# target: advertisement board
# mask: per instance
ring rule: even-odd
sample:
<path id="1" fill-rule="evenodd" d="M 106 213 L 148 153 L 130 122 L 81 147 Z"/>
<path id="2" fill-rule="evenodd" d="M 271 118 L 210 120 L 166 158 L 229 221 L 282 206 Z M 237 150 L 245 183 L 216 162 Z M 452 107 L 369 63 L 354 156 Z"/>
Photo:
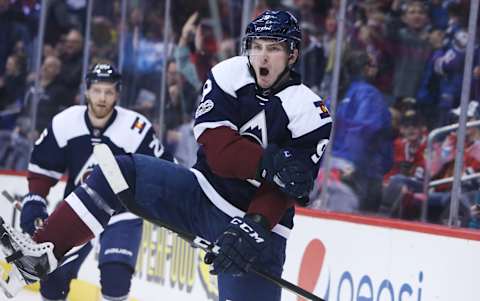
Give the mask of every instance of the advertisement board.
<path id="1" fill-rule="evenodd" d="M 376 218 L 298 209 L 294 229 L 288 242 L 284 278 L 330 301 L 449 301 L 453 300 L 478 301 L 479 297 L 475 290 L 480 261 L 476 259 L 480 251 L 480 232 Z M 217 300 L 216 278 L 208 273 L 209 268 L 202 262 L 203 254 L 170 232 L 145 222 L 136 271 L 132 284 L 131 300 L 154 300 L 161 296 L 163 300 Z M 100 300 L 97 261 L 98 245 L 86 260 L 79 274 L 79 280 L 74 283 L 68 300 Z M 23 174 L 0 173 L 0 189 L 18 197 L 27 191 L 27 183 Z M 0 211 L 5 219 L 18 225 L 18 213 L 6 199 L 0 196 Z M 62 197 L 64 183 L 60 182 L 49 194 L 50 211 Z M 281 300 L 296 301 L 303 300 L 284 290 Z"/>

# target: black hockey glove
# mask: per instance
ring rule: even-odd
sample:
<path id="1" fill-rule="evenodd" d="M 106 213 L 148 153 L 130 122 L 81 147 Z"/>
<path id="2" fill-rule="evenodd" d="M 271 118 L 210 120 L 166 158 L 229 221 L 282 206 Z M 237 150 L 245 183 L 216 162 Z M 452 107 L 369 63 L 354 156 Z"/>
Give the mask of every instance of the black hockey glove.
<path id="1" fill-rule="evenodd" d="M 24 233 L 25 232 L 32 236 L 35 231 L 48 216 L 47 209 L 47 201 L 41 196 L 33 193 L 29 193 L 23 197 L 22 202 L 22 209 L 20 217 L 20 225 Z"/>
<path id="2" fill-rule="evenodd" d="M 261 181 L 264 180 L 277 186 L 286 194 L 298 200 L 307 197 L 313 187 L 314 182 L 314 178 L 311 171 L 306 164 L 295 158 L 293 153 L 287 149 L 280 149 L 274 145 L 269 145 L 264 151 L 257 173 L 257 179 Z"/>
<path id="3" fill-rule="evenodd" d="M 268 222 L 264 217 L 258 214 L 247 214 L 244 218 L 234 217 L 215 243 L 220 249 L 218 254 L 211 253 L 207 253 L 204 260 L 206 264 L 213 264 L 213 269 L 210 273 L 214 274 L 223 273 L 231 274 L 236 276 L 240 276 L 249 271 L 249 270 L 261 253 L 270 243 L 270 234 Z"/>

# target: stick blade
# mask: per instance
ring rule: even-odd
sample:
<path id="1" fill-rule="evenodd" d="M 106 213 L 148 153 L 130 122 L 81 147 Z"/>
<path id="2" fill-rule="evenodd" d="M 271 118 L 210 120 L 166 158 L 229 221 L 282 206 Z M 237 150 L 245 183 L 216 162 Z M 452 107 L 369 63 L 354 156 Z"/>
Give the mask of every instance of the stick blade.
<path id="1" fill-rule="evenodd" d="M 115 159 L 114 155 L 106 144 L 99 144 L 94 146 L 94 155 L 96 160 L 99 165 L 101 170 L 110 186 L 115 194 L 117 194 L 129 188 L 128 184 L 122 174 L 119 166 Z"/>

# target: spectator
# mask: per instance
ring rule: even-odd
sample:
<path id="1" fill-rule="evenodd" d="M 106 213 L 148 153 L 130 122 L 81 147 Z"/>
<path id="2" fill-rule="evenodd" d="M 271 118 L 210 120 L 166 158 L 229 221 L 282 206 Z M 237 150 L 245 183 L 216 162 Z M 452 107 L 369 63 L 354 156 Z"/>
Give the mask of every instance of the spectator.
<path id="1" fill-rule="evenodd" d="M 391 133 L 391 115 L 381 93 L 369 81 L 377 74 L 376 63 L 364 50 L 355 50 L 347 54 L 344 63 L 343 86 L 347 92 L 341 92 L 342 98 L 338 105 L 335 116 L 336 128 L 332 151 L 334 169 L 338 169 L 342 175 L 348 175 L 351 184 L 360 201 L 360 210 L 375 212 L 379 209 L 382 192 L 382 178 L 392 166 L 393 158 L 393 149 Z"/>
<path id="2" fill-rule="evenodd" d="M 456 132 L 453 132 L 444 138 L 442 142 L 434 145 L 434 149 L 431 174 L 432 174 L 432 179 L 444 178 L 452 175 L 455 156 L 456 139 Z M 480 130 L 476 127 L 471 127 L 467 129 L 465 138 L 464 171 L 468 171 L 469 168 L 473 170 L 480 170 Z M 478 120 L 480 116 L 479 108 L 479 104 L 476 100 L 469 101 L 467 112 L 467 120 L 469 121 Z M 460 114 L 460 108 L 451 111 L 454 117 L 457 121 Z"/>
<path id="3" fill-rule="evenodd" d="M 174 53 L 178 69 L 183 75 L 188 82 L 197 89 L 201 89 L 200 88 L 202 84 L 200 80 L 194 65 L 190 60 L 190 49 L 195 33 L 196 28 L 195 24 L 198 18 L 198 12 L 195 12 L 189 17 L 183 26 L 181 34 L 176 48 Z"/>
<path id="4" fill-rule="evenodd" d="M 323 48 L 320 42 L 316 37 L 315 27 L 311 24 L 301 23 L 302 34 L 303 38 L 302 52 L 298 64 L 298 69 L 304 80 L 304 83 L 314 91 L 319 93 L 324 74 L 326 61 Z"/>
<path id="5" fill-rule="evenodd" d="M 436 109 L 432 110 L 432 108 L 437 107 L 440 97 L 441 76 L 435 71 L 435 63 L 437 59 L 443 56 L 445 52 L 443 48 L 443 42 L 445 34 L 443 30 L 438 29 L 434 29 L 430 32 L 429 39 L 433 51 L 428 61 L 422 74 L 421 84 L 416 97 L 416 104 L 420 114 L 424 116 L 428 128 L 438 127 L 440 124 L 438 115 L 443 113 Z"/>
<path id="6" fill-rule="evenodd" d="M 200 20 L 198 12 L 194 12 L 189 18 L 183 26 L 181 35 L 175 53 L 175 57 L 179 70 L 190 84 L 198 90 L 202 84 L 206 79 L 208 70 L 218 61 L 217 54 L 218 46 L 213 34 L 213 26 L 211 20 L 204 19 Z"/>
<path id="7" fill-rule="evenodd" d="M 219 2 L 220 20 L 222 25 L 224 40 L 236 40 L 237 48 L 238 50 L 238 44 L 239 38 L 242 33 L 242 28 L 241 30 L 242 22 L 242 13 L 243 5 L 242 1 L 220 0 Z M 224 56 L 224 58 L 228 58 L 232 56 L 225 55 L 226 53 L 221 52 Z M 239 54 L 237 53 L 231 55 L 234 56 Z"/>
<path id="8" fill-rule="evenodd" d="M 164 64 L 165 50 L 164 43 L 168 43 L 170 43 L 164 40 L 163 34 L 164 20 L 159 11 L 149 11 L 146 16 L 146 21 L 144 24 L 144 30 L 143 34 L 139 36 L 138 46 L 136 50 L 137 54 L 135 58 L 136 64 L 136 71 L 143 75 L 159 76 Z M 167 57 L 174 46 L 170 44 L 167 50 Z"/>
<path id="9" fill-rule="evenodd" d="M 429 3 L 429 11 L 431 22 L 433 27 L 436 28 L 443 30 L 447 28 L 449 19 L 448 12 L 448 7 L 451 2 L 450 1 L 438 0 L 430 0 Z"/>
<path id="10" fill-rule="evenodd" d="M 325 180 L 325 173 L 323 169 L 320 170 L 316 180 L 314 188 L 309 197 L 313 200 L 311 208 L 318 209 L 322 208 L 325 209 L 338 212 L 358 213 L 359 209 L 359 199 L 353 188 L 351 180 L 353 170 L 349 170 L 347 165 L 342 171 L 338 165 L 339 161 L 335 161 L 336 166 L 331 170 L 326 187 L 327 191 L 327 198 L 323 204 L 320 198 Z"/>
<path id="11" fill-rule="evenodd" d="M 20 109 L 23 104 L 23 98 L 25 89 L 26 73 L 26 64 L 25 57 L 20 55 L 12 55 L 7 58 L 5 77 L 0 77 L 0 111 L 7 109 Z"/>
<path id="12" fill-rule="evenodd" d="M 47 127 L 53 116 L 74 103 L 70 96 L 70 94 L 67 87 L 66 88 L 60 78 L 64 76 L 61 73 L 62 63 L 57 57 L 49 56 L 44 61 L 41 68 L 40 83 L 41 90 L 36 92 L 40 93 L 39 101 L 37 109 L 37 118 L 34 127 L 38 133 Z"/>
<path id="13" fill-rule="evenodd" d="M 399 17 L 400 12 L 397 10 L 393 10 L 392 15 L 392 19 L 387 25 L 387 38 L 389 42 L 389 52 L 394 61 L 393 89 L 392 93 L 395 99 L 406 97 L 415 97 L 419 88 L 422 72 L 431 52 L 431 48 L 428 39 L 428 30 L 427 32 L 428 20 L 427 9 L 424 3 L 419 1 L 413 1 L 407 3 L 401 15 L 401 20 Z M 398 0 L 395 0 L 393 6 L 398 5 Z M 403 27 L 401 21 L 403 21 Z"/>
<path id="14" fill-rule="evenodd" d="M 45 40 L 45 44 L 53 46 L 66 34 L 73 28 L 77 25 L 72 19 L 68 11 L 67 1 L 61 0 L 53 0 L 49 2 L 48 16 L 46 20 Z M 78 26 L 77 29 L 81 29 Z"/>
<path id="15" fill-rule="evenodd" d="M 117 45 L 113 35 L 114 35 L 114 31 L 111 21 L 104 17 L 95 16 L 97 17 L 93 17 L 91 27 L 92 25 L 92 38 L 91 51 L 92 61 L 100 61 L 98 60 L 107 61 L 114 61 L 117 55 Z"/>
<path id="16" fill-rule="evenodd" d="M 427 134 L 425 126 L 421 116 L 413 110 L 409 110 L 404 113 L 400 120 L 400 136 L 394 140 L 394 161 L 392 169 L 385 175 L 384 180 L 385 187 L 382 200 L 381 212 L 390 216 L 395 215 L 402 217 L 418 217 L 418 208 L 414 202 L 414 195 L 422 192 L 425 163 L 424 155 L 427 142 Z"/>
<path id="17" fill-rule="evenodd" d="M 110 1 L 95 1 L 93 4 L 93 11 L 95 16 L 99 16 L 107 19 L 113 22 L 118 22 L 118 16 L 119 10 L 121 9 L 119 6 L 120 4 L 116 2 Z"/>
<path id="18" fill-rule="evenodd" d="M 22 27 L 17 21 L 14 15 L 12 10 L 9 9 L 10 4 L 10 0 L 0 0 L 0 77 L 4 75 L 7 58 L 13 53 L 16 43 L 22 39 Z"/>
<path id="19" fill-rule="evenodd" d="M 147 15 L 144 22 L 143 15 L 138 9 L 129 16 L 133 27 L 127 35 L 125 47 L 125 62 L 124 66 L 125 74 L 125 80 L 130 83 L 127 92 L 127 103 L 130 104 L 135 95 L 139 95 L 140 91 L 145 90 L 151 91 L 156 94 L 159 94 L 159 84 L 162 70 L 165 63 L 164 59 L 173 51 L 174 43 L 164 41 L 163 34 L 163 18 L 158 11 L 150 11 Z M 168 43 L 167 49 L 165 54 L 165 43 Z"/>
<path id="20" fill-rule="evenodd" d="M 190 56 L 192 62 L 195 66 L 198 75 L 201 82 L 204 82 L 207 78 L 207 74 L 211 67 L 217 63 L 218 63 L 218 59 L 217 55 L 218 49 L 218 43 L 221 41 L 216 41 L 214 34 L 214 25 L 212 19 L 201 19 L 199 23 L 196 27 L 194 39 L 194 50 Z"/>
<path id="21" fill-rule="evenodd" d="M 228 38 L 221 41 L 219 47 L 219 51 L 224 58 L 226 59 L 238 55 L 237 47 L 237 43 L 238 44 L 236 40 L 232 38 Z"/>
<path id="22" fill-rule="evenodd" d="M 140 75 L 137 71 L 137 60 L 139 43 L 143 35 L 142 29 L 144 25 L 144 15 L 141 9 L 136 7 L 130 11 L 127 28 L 125 32 L 125 36 L 123 48 L 124 50 L 124 55 L 123 66 L 118 66 L 122 68 L 122 74 L 124 81 L 129 83 L 122 92 L 122 104 L 129 106 L 131 105 L 136 95 L 141 93 L 142 88 L 137 87 Z"/>
<path id="23" fill-rule="evenodd" d="M 433 65 L 435 74 L 439 77 L 438 96 L 439 96 L 437 105 L 438 111 L 437 126 L 442 126 L 448 124 L 448 114 L 452 109 L 460 104 L 460 99 L 461 95 L 466 46 L 468 37 L 466 30 L 457 30 L 457 31 L 451 44 L 441 56 L 434 58 Z"/>
<path id="24" fill-rule="evenodd" d="M 393 60 L 390 55 L 386 38 L 386 28 L 385 24 L 386 18 L 385 14 L 379 9 L 379 3 L 375 1 L 366 1 L 363 6 L 365 15 L 365 22 L 357 22 L 357 23 L 353 32 L 351 47 L 359 47 L 366 50 L 369 54 L 375 58 L 379 65 L 379 71 L 376 77 L 372 82 L 374 86 L 384 93 L 384 97 L 389 104 L 393 102 L 391 95 L 393 72 Z"/>
<path id="25" fill-rule="evenodd" d="M 67 11 L 70 22 L 71 23 L 73 28 L 75 28 L 79 30 L 83 33 L 85 32 L 85 28 L 87 16 L 87 0 L 67 0 L 65 2 L 67 6 Z M 106 1 L 101 1 L 104 2 Z"/>
<path id="26" fill-rule="evenodd" d="M 157 114 L 155 111 L 156 106 L 155 105 L 157 101 L 157 96 L 155 92 L 150 90 L 146 88 L 140 88 L 137 96 L 135 100 L 135 104 L 131 108 L 131 109 L 144 115 L 150 120 L 154 120 Z"/>
<path id="27" fill-rule="evenodd" d="M 466 17 L 468 15 L 468 11 L 465 10 L 462 4 L 453 2 L 448 5 L 448 25 L 445 31 L 444 46 L 448 47 L 452 46 L 450 44 L 453 40 L 457 31 L 467 26 Z"/>
<path id="28" fill-rule="evenodd" d="M 452 132 L 439 143 L 435 143 L 432 156 L 431 170 L 432 180 L 452 177 L 454 172 L 456 148 L 456 132 Z M 469 127 L 466 132 L 464 148 L 463 176 L 475 173 L 480 172 L 480 129 L 477 127 Z M 451 184 L 446 184 L 435 187 L 434 191 L 429 192 L 428 198 L 429 218 L 430 221 L 440 223 L 444 222 L 443 218 L 448 214 L 451 189 Z M 473 205 L 475 196 L 480 188 L 480 184 L 476 178 L 471 180 L 462 182 L 462 194 L 460 200 L 460 204 L 462 215 L 462 225 L 466 225 L 468 218 L 468 209 Z M 479 120 L 479 103 L 474 100 L 469 103 L 467 111 L 467 121 Z M 451 111 L 457 120 L 460 113 L 460 108 Z"/>
<path id="29" fill-rule="evenodd" d="M 422 117 L 415 111 L 409 110 L 403 114 L 400 120 L 400 137 L 397 137 L 394 142 L 394 163 L 392 168 L 385 176 L 385 181 L 388 182 L 391 176 L 399 174 L 409 176 L 413 176 L 417 175 L 419 179 L 423 178 L 424 168 L 424 152 L 426 147 L 427 133 Z"/>
<path id="30" fill-rule="evenodd" d="M 175 129 L 184 123 L 188 122 L 191 120 L 199 93 L 187 82 L 177 69 L 177 64 L 175 60 L 170 59 L 167 64 L 166 85 L 167 87 L 165 103 L 164 120 L 164 125 L 166 129 L 175 131 Z M 133 109 L 153 119 L 157 117 L 158 109 L 158 102 L 155 101 L 157 98 L 154 92 L 146 88 L 141 88 L 138 94 L 136 103 Z M 177 140 L 173 132 L 170 139 L 167 139 L 167 146 L 170 144 L 176 144 Z"/>
<path id="31" fill-rule="evenodd" d="M 0 169 L 4 169 L 24 171 L 27 167 L 32 147 L 32 142 L 29 138 L 29 134 L 31 130 L 31 122 L 29 118 L 21 117 L 17 119 L 15 127 L 13 131 L 0 130 Z"/>
<path id="32" fill-rule="evenodd" d="M 61 76 L 59 80 L 68 90 L 72 92 L 71 99 L 73 99 L 74 95 L 78 90 L 81 82 L 82 69 L 83 63 L 83 37 L 80 31 L 73 29 L 68 32 L 65 38 L 63 47 L 62 52 L 60 55 L 61 63 Z"/>
<path id="33" fill-rule="evenodd" d="M 318 6 L 320 1 L 310 0 L 293 0 L 295 8 L 296 6 L 297 11 L 295 15 L 298 16 L 299 22 L 303 23 L 307 23 L 311 24 L 314 28 L 320 28 L 323 22 L 322 16 Z"/>
<path id="34" fill-rule="evenodd" d="M 192 119 L 194 111 L 196 107 L 196 102 L 199 94 L 184 78 L 179 72 L 177 68 L 177 64 L 175 60 L 170 60 L 167 67 L 167 85 L 168 89 L 167 94 L 166 119 L 165 123 L 167 129 L 173 129 L 186 122 L 188 122 Z"/>
<path id="35" fill-rule="evenodd" d="M 190 140 L 192 127 L 191 122 L 199 93 L 189 84 L 177 70 L 177 65 L 175 60 L 170 60 L 167 69 L 167 95 L 164 124 L 166 129 L 165 144 L 166 149 L 173 153 L 177 151 L 180 143 L 193 150 L 196 143 L 194 138 L 193 142 Z M 191 162 L 196 156 L 192 157 L 188 157 L 188 152 L 184 154 L 184 162 Z"/>
<path id="36" fill-rule="evenodd" d="M 325 20 L 324 31 L 320 38 L 322 45 L 326 61 L 324 75 L 320 92 L 321 95 L 326 95 L 330 93 L 330 87 L 333 75 L 333 71 L 336 47 L 336 40 L 337 22 L 336 18 L 337 10 L 331 9 L 328 13 Z"/>

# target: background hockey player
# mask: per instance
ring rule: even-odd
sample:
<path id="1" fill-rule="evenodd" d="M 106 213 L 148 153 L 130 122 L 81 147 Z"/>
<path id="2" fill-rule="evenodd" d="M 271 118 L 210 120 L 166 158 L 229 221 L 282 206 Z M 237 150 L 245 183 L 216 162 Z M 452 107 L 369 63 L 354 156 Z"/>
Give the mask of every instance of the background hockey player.
<path id="1" fill-rule="evenodd" d="M 117 157 L 111 160 L 102 160 L 103 169 L 95 168 L 84 186 L 78 187 L 57 208 L 34 236 L 35 243 L 25 240 L 3 224 L 15 248 L 25 250 L 25 256 L 10 257 L 28 283 L 42 275 L 40 268 L 49 271 L 56 268 L 56 258 L 60 259 L 73 247 L 84 243 L 100 233 L 111 217 L 111 213 L 126 207 L 143 217 L 182 231 L 195 234 L 216 242 L 220 247 L 219 255 L 207 254 L 206 261 L 213 264 L 213 273 L 218 273 L 219 300 L 280 300 L 281 292 L 279 287 L 249 271 L 252 265 L 277 276 L 281 275 L 285 258 L 286 240 L 293 226 L 294 202 L 305 205 L 331 131 L 331 119 L 320 98 L 300 82 L 300 76 L 291 69 L 298 59 L 301 36 L 297 21 L 290 13 L 283 11 L 266 11 L 251 22 L 246 29 L 244 48 L 245 55 L 225 60 L 212 68 L 204 85 L 203 98 L 196 112 L 194 132 L 200 147 L 196 165 L 190 170 L 166 161 L 136 154 Z M 125 178 L 130 188 L 123 194 L 133 196 L 122 198 L 123 206 L 111 189 L 120 178 Z M 117 170 L 120 177 L 111 176 L 111 170 Z"/>
<path id="2" fill-rule="evenodd" d="M 96 163 L 92 152 L 95 144 L 106 143 L 115 154 L 140 153 L 157 157 L 165 157 L 162 146 L 156 136 L 151 123 L 142 115 L 116 106 L 121 86 L 121 76 L 112 65 L 105 64 L 95 64 L 86 76 L 87 91 L 86 92 L 87 106 L 74 106 L 56 115 L 35 144 L 29 165 L 29 172 L 28 176 L 29 192 L 23 199 L 23 209 L 21 215 L 21 226 L 24 232 L 33 234 L 35 230 L 35 220 L 48 218 L 46 197 L 51 187 L 55 185 L 63 174 L 68 173 L 68 180 L 65 192 L 66 196 L 76 187 L 83 184 L 84 180 L 91 172 Z M 134 271 L 142 230 L 142 220 L 130 213 L 125 212 L 114 215 L 100 237 L 101 247 L 99 257 L 100 278 L 104 300 L 127 300 L 130 286 L 131 277 Z M 41 294 L 44 300 L 66 300 L 69 290 L 70 281 L 75 278 L 82 263 L 92 248 L 91 242 L 64 258 L 65 264 L 41 281 Z"/>

